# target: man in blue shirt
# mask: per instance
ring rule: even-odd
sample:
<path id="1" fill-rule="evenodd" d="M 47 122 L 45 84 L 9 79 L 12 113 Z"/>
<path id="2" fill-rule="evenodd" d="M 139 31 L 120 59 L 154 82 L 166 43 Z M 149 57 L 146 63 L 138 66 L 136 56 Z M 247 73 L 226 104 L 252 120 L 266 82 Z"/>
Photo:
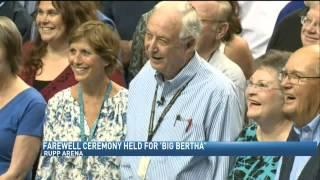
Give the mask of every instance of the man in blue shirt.
<path id="1" fill-rule="evenodd" d="M 320 45 L 313 45 L 304 47 L 296 51 L 289 59 L 283 71 L 280 76 L 282 82 L 281 84 L 284 90 L 285 100 L 283 110 L 294 123 L 290 138 L 293 139 L 295 134 L 297 140 L 302 141 L 311 141 L 320 142 L 320 65 Z M 318 146 L 318 151 L 316 156 L 306 156 L 284 157 L 282 159 L 282 163 L 279 164 L 276 179 L 292 180 L 301 179 L 320 179 L 320 146 Z"/>
<path id="2" fill-rule="evenodd" d="M 239 100 L 235 92 L 235 86 L 228 78 L 197 55 L 195 51 L 196 40 L 200 32 L 200 22 L 195 11 L 188 2 L 183 1 L 177 2 L 161 2 L 157 4 L 148 21 L 145 38 L 145 47 L 149 60 L 139 73 L 132 81 L 129 87 L 129 93 L 127 117 L 127 141 L 233 141 L 238 135 L 241 130 L 240 120 L 241 116 L 239 106 Z M 163 180 L 170 179 L 226 179 L 231 158 L 222 156 L 202 157 L 189 156 L 185 157 L 126 157 L 122 157 L 121 170 L 121 179 L 159 179 Z"/>

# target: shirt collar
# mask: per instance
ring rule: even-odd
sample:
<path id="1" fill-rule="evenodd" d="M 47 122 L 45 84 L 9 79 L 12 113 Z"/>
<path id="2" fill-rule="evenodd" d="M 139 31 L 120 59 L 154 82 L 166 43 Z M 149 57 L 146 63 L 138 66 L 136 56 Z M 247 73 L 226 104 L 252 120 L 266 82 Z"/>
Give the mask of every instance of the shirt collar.
<path id="1" fill-rule="evenodd" d="M 200 62 L 198 58 L 196 52 L 193 57 L 191 59 L 186 65 L 173 79 L 165 81 L 161 73 L 160 73 L 156 71 L 155 76 L 155 78 L 158 84 L 162 84 L 163 83 L 171 85 L 173 89 L 177 88 L 182 84 L 183 84 L 191 78 L 197 73 L 198 66 L 200 65 Z"/>
<path id="2" fill-rule="evenodd" d="M 294 128 L 295 132 L 301 137 L 302 133 L 312 133 L 312 136 L 314 140 L 314 136 L 317 131 L 318 128 L 320 128 L 320 115 L 319 113 L 316 117 L 311 120 L 308 124 L 301 128 L 295 127 Z"/>

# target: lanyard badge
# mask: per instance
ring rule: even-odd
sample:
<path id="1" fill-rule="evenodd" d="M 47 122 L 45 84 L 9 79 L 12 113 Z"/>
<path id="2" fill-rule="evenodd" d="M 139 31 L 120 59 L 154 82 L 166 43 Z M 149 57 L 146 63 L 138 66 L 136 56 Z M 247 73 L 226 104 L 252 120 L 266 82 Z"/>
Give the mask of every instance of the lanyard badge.
<path id="1" fill-rule="evenodd" d="M 108 85 L 104 94 L 104 98 L 100 108 L 99 113 L 91 129 L 90 128 L 90 132 L 89 136 L 86 136 L 84 130 L 84 105 L 82 88 L 81 87 L 79 83 L 78 90 L 78 96 L 80 108 L 80 133 L 81 141 L 88 141 L 92 140 L 92 139 L 97 128 L 97 127 L 102 109 L 103 109 L 104 102 L 108 100 L 110 94 L 112 89 L 112 84 L 110 80 L 108 84 Z"/>

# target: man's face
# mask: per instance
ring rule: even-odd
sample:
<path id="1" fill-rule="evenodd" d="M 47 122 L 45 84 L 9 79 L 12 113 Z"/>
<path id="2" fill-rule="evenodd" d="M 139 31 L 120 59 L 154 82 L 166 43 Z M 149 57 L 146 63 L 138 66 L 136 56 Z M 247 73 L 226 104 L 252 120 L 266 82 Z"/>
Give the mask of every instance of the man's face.
<path id="1" fill-rule="evenodd" d="M 185 44 L 181 39 L 180 41 L 179 35 L 181 28 L 181 17 L 175 12 L 169 9 L 159 8 L 161 9 L 156 10 L 153 15 L 149 18 L 145 38 L 145 47 L 146 53 L 149 58 L 151 66 L 163 75 L 165 79 L 172 79 L 176 74 L 186 63 L 188 59 L 186 59 L 187 56 Z"/>
<path id="2" fill-rule="evenodd" d="M 281 85 L 284 91 L 285 103 L 283 107 L 284 113 L 288 115 L 290 119 L 294 121 L 297 127 L 302 127 L 309 123 L 320 111 L 320 78 L 302 78 L 305 77 L 320 77 L 319 72 L 315 69 L 319 67 L 320 62 L 319 55 L 314 55 L 314 52 L 300 51 L 298 53 L 294 53 L 289 59 L 284 69 L 285 72 L 289 74 L 289 78 L 283 79 Z M 294 80 L 296 77 L 300 77 L 298 81 Z M 293 81 L 297 81 L 294 84 Z"/>
<path id="3" fill-rule="evenodd" d="M 211 41 L 212 42 L 216 42 L 218 39 L 217 34 L 218 36 L 218 28 L 221 22 L 218 16 L 219 12 L 218 11 L 219 5 L 217 2 L 195 1 L 190 2 L 197 12 L 197 13 L 202 25 L 202 33 L 201 31 L 200 36 L 199 43 L 201 44 L 205 42 Z"/>
<path id="4" fill-rule="evenodd" d="M 320 44 L 320 5 L 319 5 L 310 9 L 307 14 L 302 21 L 303 21 L 303 23 L 301 31 L 301 40 L 304 46 L 316 44 Z"/>

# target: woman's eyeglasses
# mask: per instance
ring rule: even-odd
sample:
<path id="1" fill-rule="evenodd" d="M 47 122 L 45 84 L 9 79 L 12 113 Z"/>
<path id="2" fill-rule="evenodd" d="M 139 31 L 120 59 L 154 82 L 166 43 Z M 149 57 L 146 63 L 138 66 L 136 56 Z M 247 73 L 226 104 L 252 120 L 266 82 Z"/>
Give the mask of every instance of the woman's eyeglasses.
<path id="1" fill-rule="evenodd" d="M 251 88 L 255 88 L 259 90 L 269 90 L 273 89 L 278 90 L 281 88 L 272 87 L 270 83 L 266 82 L 258 81 L 260 82 L 254 83 L 251 81 L 249 81 L 247 86 L 249 89 L 249 87 Z"/>
<path id="2" fill-rule="evenodd" d="M 309 26 L 312 25 L 312 27 L 316 28 L 318 34 L 319 32 L 320 34 L 320 23 L 315 21 L 316 20 L 309 18 L 311 17 L 305 16 L 301 16 L 301 24 L 305 26 Z"/>

